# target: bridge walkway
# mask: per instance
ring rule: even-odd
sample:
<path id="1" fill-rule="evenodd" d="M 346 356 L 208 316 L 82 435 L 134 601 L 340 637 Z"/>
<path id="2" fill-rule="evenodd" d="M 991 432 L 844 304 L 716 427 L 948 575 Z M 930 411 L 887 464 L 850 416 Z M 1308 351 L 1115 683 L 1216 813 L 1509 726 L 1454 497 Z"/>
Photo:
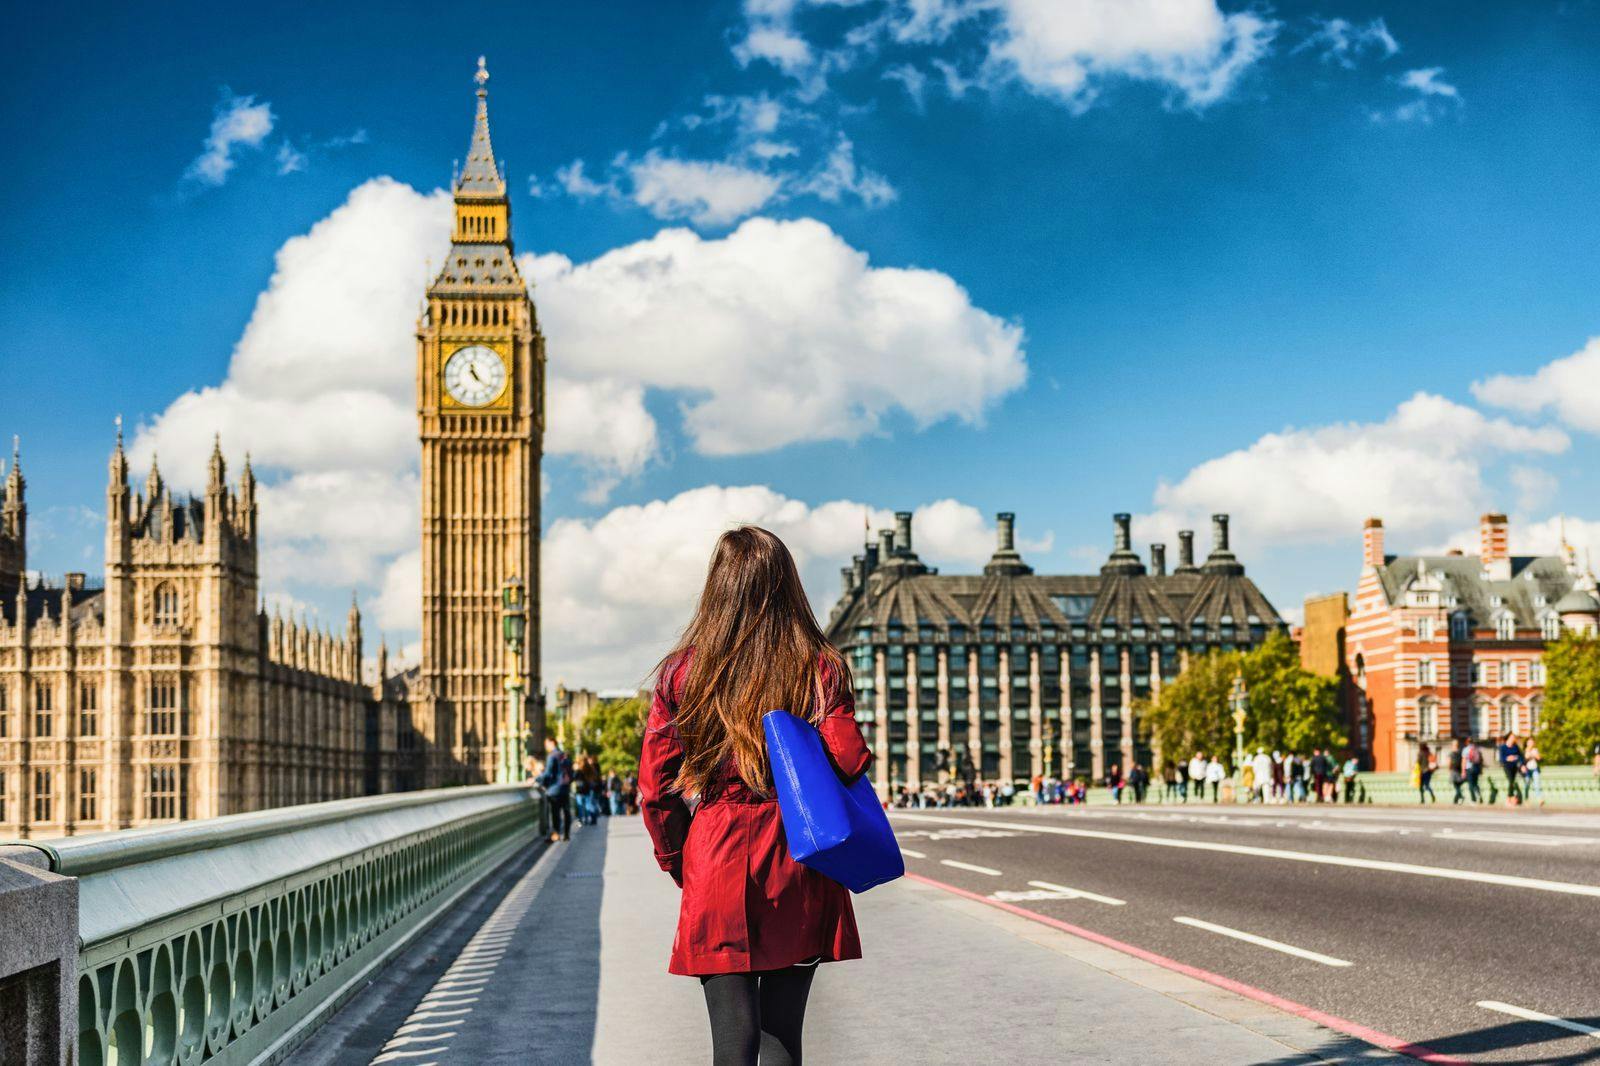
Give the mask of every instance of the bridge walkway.
<path id="1" fill-rule="evenodd" d="M 364 1061 L 398 1066 L 601 1063 L 706 1064 L 710 1041 L 698 982 L 665 973 L 677 907 L 677 889 L 656 869 L 639 820 L 617 817 L 575 832 L 573 841 L 512 859 L 384 971 L 289 1060 L 295 1066 L 343 1066 Z M 806 1054 L 811 1063 L 963 1063 L 975 1061 L 1125 1063 L 1131 1060 L 1276 1064 L 1389 1060 L 1389 1054 L 1233 994 L 924 883 L 906 880 L 855 897 L 865 959 L 821 968 L 810 1000 Z"/>

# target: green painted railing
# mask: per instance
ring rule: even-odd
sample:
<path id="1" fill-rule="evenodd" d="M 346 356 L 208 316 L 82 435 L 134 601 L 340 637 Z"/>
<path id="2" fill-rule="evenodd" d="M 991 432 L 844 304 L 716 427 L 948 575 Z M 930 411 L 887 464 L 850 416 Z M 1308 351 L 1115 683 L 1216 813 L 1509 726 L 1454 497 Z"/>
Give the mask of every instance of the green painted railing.
<path id="1" fill-rule="evenodd" d="M 424 925 L 512 853 L 538 839 L 544 814 L 541 798 L 527 787 L 506 785 L 434 790 L 294 807 L 155 828 L 28 843 L 48 853 L 52 871 L 79 878 L 79 1061 L 87 1066 L 276 1062 L 282 1059 Z"/>
<path id="2" fill-rule="evenodd" d="M 1544 803 L 1551 807 L 1600 807 L 1600 780 L 1589 766 L 1551 766 L 1540 772 Z M 1356 803 L 1404 806 L 1418 803 L 1418 789 L 1412 786 L 1409 772 L 1363 772 L 1357 779 Z M 1506 797 L 1506 779 L 1496 764 L 1485 767 L 1479 783 L 1483 803 L 1502 804 Z M 1441 804 L 1450 804 L 1454 795 L 1448 771 L 1440 769 L 1432 778 L 1433 789 Z M 1088 791 L 1087 802 L 1092 805 L 1112 805 L 1115 801 L 1110 789 L 1095 787 Z M 1146 805 L 1178 802 L 1165 797 L 1163 784 L 1157 780 L 1147 792 Z M 1031 796 L 1018 792 L 1017 804 L 1032 803 Z M 1124 803 L 1131 802 L 1131 791 L 1124 790 Z M 1341 783 L 1338 802 L 1343 803 L 1344 794 Z M 1534 796 L 1531 802 L 1537 806 L 1539 797 Z M 1527 787 L 1525 782 L 1519 782 L 1519 788 Z"/>

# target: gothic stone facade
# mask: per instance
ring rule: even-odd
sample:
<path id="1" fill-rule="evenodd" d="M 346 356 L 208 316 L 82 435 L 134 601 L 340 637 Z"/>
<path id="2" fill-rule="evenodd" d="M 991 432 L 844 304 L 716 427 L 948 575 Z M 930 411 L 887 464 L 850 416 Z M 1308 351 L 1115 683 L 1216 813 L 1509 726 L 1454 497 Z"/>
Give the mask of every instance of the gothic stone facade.
<path id="1" fill-rule="evenodd" d="M 1421 742 L 1435 747 L 1453 737 L 1486 740 L 1511 730 L 1525 735 L 1538 729 L 1543 693 L 1545 644 L 1568 630 L 1593 634 L 1600 623 L 1600 606 L 1594 576 L 1580 568 L 1571 549 L 1549 556 L 1511 556 L 1508 525 L 1504 514 L 1481 516 L 1479 553 L 1395 556 L 1385 554 L 1383 521 L 1369 518 L 1364 529 L 1363 568 L 1342 641 L 1355 738 L 1378 770 L 1407 769 L 1415 762 Z"/>
<path id="2" fill-rule="evenodd" d="M 131 492 L 120 435 L 109 465 L 104 583 L 93 585 L 80 573 L 52 585 L 26 577 L 26 488 L 19 457 L 13 456 L 0 507 L 0 837 L 46 837 L 131 827 L 345 797 L 406 786 L 399 755 L 403 708 L 362 682 L 361 616 L 352 603 L 346 633 L 338 637 L 265 613 L 258 605 L 256 482 L 247 462 L 236 487 L 228 484 L 220 449 L 213 450 L 205 495 L 178 500 L 154 465 L 141 493 Z"/>
<path id="3" fill-rule="evenodd" d="M 998 548 L 980 575 L 941 575 L 921 562 L 912 549 L 911 514 L 900 512 L 895 530 L 887 530 L 843 571 L 844 593 L 830 615 L 827 634 L 846 653 L 858 694 L 858 714 L 875 753 L 874 770 L 879 788 L 944 781 L 956 764 L 969 758 L 979 777 L 1021 781 L 1036 774 L 1103 776 L 1112 764 L 1149 763 L 1151 755 L 1130 710 L 1134 699 L 1152 698 L 1183 670 L 1191 654 L 1250 647 L 1284 624 L 1230 549 L 1228 515 L 1213 517 L 1213 551 L 1200 566 L 1194 560 L 1192 531 L 1180 532 L 1177 566 L 1167 571 L 1165 545 L 1152 545 L 1149 567 L 1131 548 L 1129 515 L 1116 514 L 1114 549 L 1098 575 L 1036 575 L 1014 546 L 1014 515 L 998 515 Z"/>
<path id="4" fill-rule="evenodd" d="M 484 70 L 480 61 L 475 121 L 466 165 L 455 180 L 455 221 L 449 257 L 430 286 L 417 328 L 417 390 L 422 463 L 423 662 L 393 676 L 380 649 L 375 679 L 363 678 L 361 619 L 353 604 L 342 637 L 267 615 L 258 605 L 256 482 L 247 462 L 236 489 L 228 484 L 220 451 L 214 448 L 205 496 L 179 501 L 153 467 L 142 493 L 132 494 L 119 432 L 108 489 L 105 579 L 98 588 L 78 574 L 54 585 L 26 580 L 26 501 L 20 463 L 12 462 L 0 507 L 0 836 L 51 836 L 201 817 L 385 791 L 493 781 L 502 737 L 539 744 L 539 487 L 544 421 L 544 342 L 510 242 L 509 200 L 489 139 Z M 500 632 L 500 590 L 513 577 L 525 583 L 528 626 L 521 662 L 513 661 Z M 503 687 L 510 674 L 522 674 L 529 699 L 513 718 Z"/>
<path id="5" fill-rule="evenodd" d="M 427 754 L 427 780 L 439 784 L 493 781 L 503 733 L 515 729 L 514 743 L 538 745 L 543 715 L 539 711 L 539 490 L 545 403 L 545 354 L 534 306 L 514 260 L 507 189 L 491 147 L 487 110 L 486 73 L 480 60 L 475 121 L 467 159 L 455 181 L 453 245 L 429 290 L 417 330 L 417 396 L 422 455 L 422 665 L 411 691 L 413 715 Z M 513 578 L 524 584 L 528 609 L 527 636 L 520 662 L 514 662 L 501 632 L 501 588 Z M 511 674 L 525 675 L 525 700 L 515 724 L 507 722 L 506 681 Z"/>

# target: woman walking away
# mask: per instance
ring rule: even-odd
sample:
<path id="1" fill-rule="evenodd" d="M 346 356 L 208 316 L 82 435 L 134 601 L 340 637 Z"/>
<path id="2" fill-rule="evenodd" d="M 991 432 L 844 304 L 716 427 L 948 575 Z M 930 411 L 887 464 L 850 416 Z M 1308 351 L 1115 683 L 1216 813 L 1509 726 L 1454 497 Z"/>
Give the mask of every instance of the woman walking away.
<path id="1" fill-rule="evenodd" d="M 848 892 L 842 885 L 792 860 L 784 836 L 760 719 L 766 711 L 783 708 L 814 723 L 840 778 L 850 781 L 865 772 L 871 757 L 854 717 L 853 692 L 841 655 L 825 638 L 815 621 L 790 553 L 776 535 L 749 525 L 723 534 L 717 542 L 696 612 L 675 649 L 660 664 L 643 746 L 639 787 L 642 812 L 659 864 L 683 890 L 669 972 L 700 977 L 709 1013 L 715 1066 L 784 1066 L 801 1063 L 801 1035 L 807 999 L 817 963 L 860 958 L 860 943 Z"/>

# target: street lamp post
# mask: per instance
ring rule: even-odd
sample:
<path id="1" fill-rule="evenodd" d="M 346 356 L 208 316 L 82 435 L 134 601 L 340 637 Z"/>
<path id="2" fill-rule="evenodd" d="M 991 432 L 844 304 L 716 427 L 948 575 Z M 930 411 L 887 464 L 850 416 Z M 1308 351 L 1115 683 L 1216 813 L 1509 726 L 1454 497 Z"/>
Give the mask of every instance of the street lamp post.
<path id="1" fill-rule="evenodd" d="M 518 577 L 511 577 L 504 584 L 501 592 L 503 637 L 511 654 L 511 667 L 504 683 L 508 696 L 506 718 L 501 731 L 501 756 L 497 781 L 511 783 L 521 779 L 521 748 L 524 735 L 523 708 L 523 695 L 524 686 L 522 656 L 526 633 L 527 613 L 524 597 L 524 585 Z"/>
<path id="2" fill-rule="evenodd" d="M 1044 723 L 1044 777 L 1048 778 L 1053 775 L 1054 765 L 1054 721 L 1046 716 Z"/>
<path id="3" fill-rule="evenodd" d="M 1236 797 L 1241 777 L 1242 768 L 1244 757 L 1244 745 L 1243 738 L 1248 706 L 1248 694 L 1241 671 L 1234 677 L 1230 694 L 1230 704 L 1233 710 L 1233 717 L 1235 736 L 1235 748 L 1233 774 Z"/>

